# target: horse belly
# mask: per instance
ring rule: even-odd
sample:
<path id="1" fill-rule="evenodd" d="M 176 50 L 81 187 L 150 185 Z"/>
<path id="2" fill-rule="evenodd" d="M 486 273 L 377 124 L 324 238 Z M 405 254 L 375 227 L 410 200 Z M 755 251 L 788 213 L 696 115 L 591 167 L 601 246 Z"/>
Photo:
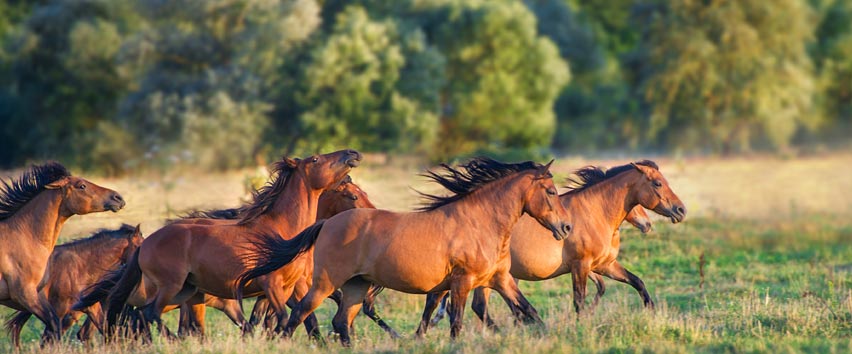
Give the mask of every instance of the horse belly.
<path id="1" fill-rule="evenodd" d="M 398 253 L 391 251 L 379 259 L 364 276 L 370 280 L 385 287 L 408 293 L 426 293 L 446 287 L 448 277 L 451 267 L 448 261 L 442 261 L 446 257 L 438 257 L 436 253 L 422 251 Z"/>
<path id="2" fill-rule="evenodd" d="M 564 241 L 556 241 L 550 232 L 537 224 L 522 225 L 528 229 L 514 229 L 511 241 L 511 273 L 513 277 L 524 280 L 532 281 L 548 279 L 563 274 L 564 263 L 563 258 Z"/>

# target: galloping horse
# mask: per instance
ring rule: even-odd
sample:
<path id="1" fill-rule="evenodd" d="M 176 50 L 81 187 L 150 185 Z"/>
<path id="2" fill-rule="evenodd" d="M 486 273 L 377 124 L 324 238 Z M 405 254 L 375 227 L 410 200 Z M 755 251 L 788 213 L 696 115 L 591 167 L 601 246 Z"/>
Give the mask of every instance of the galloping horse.
<path id="1" fill-rule="evenodd" d="M 477 286 L 491 286 L 503 296 L 517 318 L 528 322 L 541 323 L 541 318 L 521 293 L 509 274 L 509 240 L 513 226 L 524 213 L 529 214 L 559 240 L 569 237 L 568 215 L 560 203 L 548 166 L 543 166 L 530 162 L 508 165 L 484 157 L 467 162 L 462 171 L 443 164 L 444 174 L 430 172 L 426 175 L 455 194 L 445 197 L 425 195 L 431 202 L 423 207 L 421 212 L 401 213 L 375 209 L 353 209 L 317 223 L 290 240 L 284 240 L 277 236 L 262 237 L 254 255 L 258 265 L 240 276 L 237 291 L 239 298 L 245 285 L 251 287 L 254 279 L 308 258 L 313 248 L 313 283 L 308 293 L 293 311 L 282 334 L 290 337 L 297 326 L 337 289 L 342 289 L 342 298 L 332 324 L 343 345 L 350 345 L 349 328 L 372 284 L 405 292 L 422 294 L 452 289 L 451 334 L 455 338 L 461 329 L 461 316 L 452 316 L 462 313 L 468 293 Z"/>
<path id="2" fill-rule="evenodd" d="M 563 195 L 562 205 L 574 215 L 574 236 L 569 239 L 554 242 L 542 236 L 547 233 L 528 218 L 521 220 L 513 231 L 511 251 L 511 275 L 520 280 L 535 281 L 550 279 L 563 274 L 571 273 L 572 279 L 575 311 L 579 313 L 584 309 L 587 279 L 593 272 L 630 285 L 640 294 L 646 307 L 653 308 L 654 304 L 642 280 L 622 266 L 616 259 L 619 252 L 620 236 L 617 230 L 628 212 L 638 205 L 667 217 L 674 223 L 682 222 L 687 214 L 684 205 L 672 190 L 654 162 L 645 160 L 605 170 L 591 166 L 575 171 L 574 188 Z M 487 316 L 488 289 L 477 289 L 471 307 L 488 324 L 494 323 Z M 582 212 L 583 218 L 576 214 Z"/>
<path id="3" fill-rule="evenodd" d="M 49 258 L 54 248 L 62 226 L 71 216 L 110 210 L 116 212 L 125 206 L 125 202 L 119 194 L 112 190 L 101 187 L 82 178 L 71 176 L 65 167 L 55 162 L 49 162 L 43 165 L 34 165 L 19 178 L 11 181 L 1 181 L 0 192 L 0 304 L 31 313 L 46 324 L 46 340 L 58 340 L 61 334 L 60 320 L 40 289 Z"/>
<path id="4" fill-rule="evenodd" d="M 141 243 L 143 238 L 138 226 L 134 227 L 126 224 L 115 230 L 99 230 L 91 236 L 56 246 L 48 261 L 47 270 L 43 283 L 45 284 L 41 291 L 55 310 L 62 323 L 62 334 L 85 313 L 88 317 L 78 333 L 78 340 L 87 340 L 95 327 L 99 329 L 102 323 L 102 311 L 99 303 L 80 311 L 72 311 L 71 306 L 76 300 L 81 291 L 101 278 L 107 271 L 125 263 Z M 23 327 L 33 314 L 21 310 L 7 322 L 6 326 L 16 346 L 19 345 L 20 333 Z"/>
<path id="5" fill-rule="evenodd" d="M 435 296 L 427 296 L 427 302 L 424 308 L 424 314 L 417 331 L 417 334 L 422 336 L 426 331 L 426 321 L 430 327 L 437 325 L 445 316 L 448 297 L 444 293 L 440 301 L 440 306 L 435 316 L 430 321 L 428 317 L 431 313 L 430 309 L 434 309 L 436 300 Z M 643 207 L 637 204 L 627 215 L 624 220 L 640 230 L 643 234 L 649 232 L 652 226 L 651 220 Z M 593 272 L 588 275 L 598 290 L 593 301 L 592 308 L 596 307 L 605 292 L 606 288 L 601 275 Z M 492 321 L 489 325 L 493 329 L 494 325 Z M 486 316 L 485 321 L 491 321 Z M 616 234 L 620 231 L 616 230 Z M 619 237 L 615 234 L 614 237 Z"/>
<path id="6" fill-rule="evenodd" d="M 147 289 L 146 304 L 140 309 L 147 323 L 156 323 L 163 334 L 171 335 L 160 319 L 166 306 L 183 303 L 198 291 L 222 298 L 233 298 L 235 279 L 247 268 L 246 255 L 250 251 L 247 247 L 262 234 L 273 233 L 286 237 L 295 234 L 316 221 L 318 199 L 322 192 L 339 184 L 354 166 L 358 165 L 362 156 L 355 150 L 345 150 L 323 155 L 316 155 L 302 160 L 285 158 L 276 165 L 273 181 L 255 194 L 253 203 L 242 211 L 240 220 L 236 222 L 203 224 L 187 223 L 175 223 L 167 225 L 150 235 L 130 260 L 121 278 L 108 296 L 107 333 L 110 334 L 128 298 L 142 281 Z M 254 295 L 265 293 L 279 316 L 286 316 L 285 304 L 296 286 L 296 298 L 301 298 L 307 288 L 307 273 L 303 267 L 296 272 L 277 272 L 261 279 L 249 291 Z"/>

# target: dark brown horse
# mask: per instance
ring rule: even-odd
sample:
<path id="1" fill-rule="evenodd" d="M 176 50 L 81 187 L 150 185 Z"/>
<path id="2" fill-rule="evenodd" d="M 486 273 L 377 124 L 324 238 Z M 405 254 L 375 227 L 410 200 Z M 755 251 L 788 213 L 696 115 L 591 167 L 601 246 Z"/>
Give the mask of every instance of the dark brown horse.
<path id="1" fill-rule="evenodd" d="M 253 203 L 242 211 L 240 220 L 236 222 L 213 222 L 208 224 L 186 223 L 175 223 L 167 225 L 150 235 L 130 260 L 123 275 L 108 297 L 107 333 L 110 334 L 129 297 L 137 287 L 145 290 L 146 304 L 141 311 L 146 322 L 158 324 L 161 334 L 171 335 L 159 318 L 167 306 L 183 303 L 199 292 L 222 298 L 233 298 L 236 278 L 247 269 L 246 256 L 250 251 L 249 246 L 263 234 L 274 233 L 282 236 L 293 235 L 316 221 L 319 196 L 326 190 L 337 186 L 361 159 L 361 154 L 353 150 L 344 150 L 328 154 L 312 156 L 303 160 L 286 158 L 277 164 L 272 182 L 255 194 Z M 281 271 L 266 276 L 248 290 L 254 296 L 265 294 L 280 317 L 286 316 L 285 303 L 295 289 L 297 298 L 301 298 L 307 288 L 307 273 L 303 267 L 294 272 Z"/>
<path id="2" fill-rule="evenodd" d="M 638 205 L 667 217 L 674 223 L 682 222 L 687 214 L 684 205 L 672 190 L 654 162 L 645 160 L 604 170 L 596 167 L 588 167 L 575 171 L 573 190 L 563 195 L 562 203 L 574 216 L 574 234 L 570 239 L 554 242 L 543 237 L 548 231 L 539 227 L 529 218 L 520 221 L 512 233 L 511 275 L 520 280 L 533 281 L 547 280 L 569 272 L 572 276 L 575 311 L 579 313 L 584 309 L 587 279 L 591 274 L 596 273 L 630 285 L 640 294 L 646 307 L 653 308 L 654 304 L 642 280 L 624 268 L 617 260 L 620 243 L 620 236 L 617 229 L 629 212 Z M 488 289 L 477 289 L 471 306 L 480 318 L 488 324 L 493 324 L 487 313 Z M 583 217 L 576 213 L 583 213 Z"/>
<path id="3" fill-rule="evenodd" d="M 89 237 L 56 246 L 48 261 L 47 270 L 43 283 L 45 284 L 41 291 L 55 310 L 62 323 L 61 329 L 63 333 L 84 314 L 89 315 L 77 336 L 81 340 L 87 340 L 92 331 L 92 327 L 100 328 L 102 321 L 102 311 L 99 303 L 80 311 L 72 311 L 71 306 L 83 290 L 101 278 L 108 271 L 126 262 L 143 240 L 139 226 L 134 227 L 126 224 L 115 230 L 101 230 Z M 33 314 L 21 310 L 5 324 L 17 347 L 19 343 L 21 329 Z"/>
<path id="4" fill-rule="evenodd" d="M 427 310 L 434 307 L 436 299 L 427 295 L 427 303 L 425 307 L 426 310 L 417 331 L 418 335 L 424 335 L 426 330 L 425 325 L 427 319 L 430 327 L 434 326 L 442 320 L 445 316 L 448 296 L 444 295 L 441 299 L 440 306 L 435 316 L 429 321 L 428 316 L 431 312 Z M 643 233 L 650 232 L 652 225 L 651 220 L 643 207 L 637 204 L 626 216 L 625 221 L 637 228 Z M 596 307 L 606 290 L 602 275 L 593 272 L 589 275 L 597 289 L 593 302 L 592 307 Z M 491 322 L 490 326 L 495 326 Z M 616 229 L 615 233 L 620 232 Z M 618 238 L 618 235 L 613 236 Z"/>
<path id="5" fill-rule="evenodd" d="M 257 246 L 257 266 L 240 276 L 238 295 L 244 286 L 251 287 L 254 279 L 307 258 L 313 248 L 313 285 L 294 311 L 282 333 L 288 337 L 335 289 L 342 289 L 342 298 L 332 324 L 344 345 L 350 345 L 349 328 L 372 284 L 405 292 L 422 294 L 452 289 L 451 314 L 462 314 L 467 294 L 475 287 L 486 286 L 496 289 L 504 298 L 518 319 L 541 324 L 538 314 L 523 296 L 510 275 L 509 238 L 514 225 L 525 212 L 550 231 L 555 239 L 560 240 L 569 236 L 568 214 L 561 205 L 548 167 L 532 163 L 506 164 L 485 158 L 478 158 L 467 163 L 462 170 L 443 165 L 443 173 L 430 172 L 427 176 L 454 193 L 446 197 L 426 195 L 432 202 L 422 208 L 422 212 L 400 213 L 374 209 L 352 209 L 310 227 L 291 240 L 283 240 L 275 235 L 262 238 Z M 450 334 L 455 338 L 461 329 L 461 316 L 453 316 Z"/>
<path id="6" fill-rule="evenodd" d="M 39 290 L 44 284 L 43 279 L 49 258 L 54 248 L 62 226 L 71 216 L 110 210 L 116 212 L 124 207 L 125 203 L 121 196 L 113 190 L 107 189 L 81 178 L 72 176 L 60 163 L 50 162 L 43 165 L 33 166 L 17 179 L 9 181 L 3 180 L 0 186 L 0 304 L 31 313 L 46 324 L 46 340 L 58 340 L 60 336 L 60 321 L 46 297 Z"/>

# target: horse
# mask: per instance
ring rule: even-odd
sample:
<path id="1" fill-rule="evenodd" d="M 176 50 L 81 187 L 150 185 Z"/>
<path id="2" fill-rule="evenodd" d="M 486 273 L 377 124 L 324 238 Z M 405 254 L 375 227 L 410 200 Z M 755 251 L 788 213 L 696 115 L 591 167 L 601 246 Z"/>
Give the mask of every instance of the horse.
<path id="1" fill-rule="evenodd" d="M 222 298 L 234 298 L 233 288 L 236 279 L 248 266 L 245 255 L 250 251 L 248 246 L 261 235 L 273 232 L 284 237 L 295 234 L 316 221 L 318 199 L 321 193 L 339 184 L 351 170 L 359 165 L 362 155 L 354 150 L 342 150 L 332 153 L 313 156 L 302 160 L 286 158 L 276 164 L 271 182 L 255 193 L 251 204 L 241 211 L 239 221 L 201 223 L 171 223 L 152 233 L 132 256 L 119 280 L 108 296 L 107 334 L 111 335 L 129 297 L 137 287 L 146 290 L 146 304 L 139 309 L 147 325 L 156 323 L 162 335 L 173 337 L 161 320 L 161 315 L 167 306 L 183 303 L 199 292 Z M 294 291 L 299 299 L 307 289 L 306 272 L 303 267 L 297 272 L 278 272 L 260 279 L 249 291 L 254 296 L 265 293 L 279 317 L 286 316 L 285 303 Z M 240 317 L 242 329 L 246 330 L 246 321 Z"/>
<path id="2" fill-rule="evenodd" d="M 63 333 L 84 314 L 88 316 L 77 335 L 81 341 L 87 340 L 94 327 L 101 329 L 102 313 L 99 303 L 79 311 L 72 311 L 71 306 L 77 299 L 80 292 L 102 277 L 107 271 L 125 263 L 130 256 L 141 243 L 143 238 L 138 225 L 135 227 L 125 224 L 115 230 L 102 229 L 87 237 L 56 246 L 48 261 L 43 287 L 40 291 L 47 299 L 62 321 L 61 332 Z M 19 343 L 21 330 L 33 314 L 25 311 L 19 311 L 5 325 L 17 347 Z"/>
<path id="3" fill-rule="evenodd" d="M 542 237 L 546 232 L 528 218 L 521 220 L 513 231 L 511 251 L 511 275 L 519 280 L 536 281 L 549 279 L 571 272 L 572 278 L 575 313 L 583 311 L 585 303 L 587 279 L 593 272 L 630 285 L 641 295 L 645 307 L 653 308 L 654 304 L 642 280 L 622 266 L 616 259 L 619 252 L 620 236 L 617 230 L 628 212 L 637 206 L 641 206 L 667 218 L 673 223 L 682 222 L 686 216 L 685 205 L 671 189 L 667 181 L 653 161 L 643 160 L 605 170 L 598 167 L 589 166 L 576 171 L 572 189 L 563 195 L 562 202 L 566 209 L 576 213 L 582 211 L 586 217 L 575 217 L 573 238 L 555 242 Z M 486 324 L 493 325 L 487 313 L 488 290 L 481 288 L 475 291 L 471 307 Z"/>
<path id="4" fill-rule="evenodd" d="M 424 195 L 429 202 L 416 212 L 400 213 L 376 209 L 352 209 L 315 224 L 288 241 L 273 234 L 259 239 L 251 258 L 257 262 L 253 268 L 240 275 L 236 290 L 239 300 L 245 287 L 251 287 L 254 279 L 310 258 L 312 249 L 314 266 L 311 289 L 294 310 L 281 334 L 287 338 L 335 289 L 342 289 L 342 297 L 332 325 L 344 346 L 350 346 L 349 328 L 372 284 L 408 293 L 422 294 L 452 289 L 451 315 L 463 313 L 466 297 L 474 287 L 490 286 L 501 294 L 517 318 L 528 323 L 542 323 L 538 314 L 522 294 L 510 276 L 509 238 L 514 224 L 525 213 L 551 231 L 554 238 L 560 240 L 570 236 L 569 215 L 561 204 L 549 170 L 550 163 L 544 166 L 530 162 L 509 164 L 486 158 L 474 158 L 458 169 L 442 164 L 440 172 L 430 171 L 425 175 L 453 193 L 448 196 Z M 452 316 L 451 336 L 455 339 L 462 327 L 461 316 Z"/>
<path id="5" fill-rule="evenodd" d="M 445 317 L 448 297 L 444 294 L 439 300 L 432 298 L 427 295 L 427 303 L 424 309 L 434 308 L 436 301 L 440 301 L 440 306 L 435 316 L 431 320 L 427 319 L 432 311 L 424 310 L 425 315 L 418 328 L 417 333 L 422 336 L 427 328 L 425 323 L 428 321 L 428 326 L 432 327 L 436 325 Z M 643 206 L 637 205 L 625 216 L 625 221 L 629 223 L 638 229 L 644 234 L 650 232 L 652 225 L 651 221 Z M 593 309 L 598 305 L 600 298 L 604 295 L 606 288 L 601 275 L 593 272 L 589 274 L 590 278 L 595 285 L 597 289 L 592 306 Z M 491 327 L 495 326 L 492 322 Z M 620 231 L 616 230 L 616 234 Z"/>
<path id="6" fill-rule="evenodd" d="M 375 208 L 365 192 L 347 176 L 337 187 L 326 191 L 321 195 L 318 204 L 317 220 L 326 219 L 343 211 L 355 208 Z M 239 305 L 234 299 L 226 299 L 204 294 L 203 300 L 199 302 L 207 306 L 191 306 L 191 310 L 183 307 L 181 309 L 179 333 L 204 333 L 204 317 L 205 307 L 211 307 L 226 313 L 238 325 L 231 314 L 239 311 Z M 264 296 L 259 296 L 256 302 L 249 323 L 254 326 L 264 322 L 264 328 L 271 329 L 275 326 L 275 313 Z M 374 289 L 364 301 L 363 312 L 372 320 L 393 337 L 399 337 L 398 333 L 385 322 L 375 311 L 374 300 L 380 289 Z M 221 219 L 225 220 L 239 218 L 241 208 L 228 209 L 201 211 L 194 211 L 184 216 L 184 218 L 192 218 Z M 288 305 L 295 305 L 292 297 Z"/>
<path id="7" fill-rule="evenodd" d="M 0 180 L 0 257 L 0 304 L 33 314 L 46 325 L 46 341 L 58 341 L 61 334 L 60 320 L 44 294 L 39 291 L 44 285 L 43 279 L 49 258 L 55 246 L 63 224 L 72 216 L 107 211 L 117 212 L 127 204 L 120 194 L 79 177 L 72 176 L 66 168 L 57 162 L 48 162 L 41 165 L 33 165 L 17 179 Z"/>

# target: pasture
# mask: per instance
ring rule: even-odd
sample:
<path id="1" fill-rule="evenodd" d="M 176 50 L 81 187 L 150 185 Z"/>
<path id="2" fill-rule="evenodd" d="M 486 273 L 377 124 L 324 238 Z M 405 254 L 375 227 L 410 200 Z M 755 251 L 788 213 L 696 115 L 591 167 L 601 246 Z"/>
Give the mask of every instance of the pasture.
<path id="1" fill-rule="evenodd" d="M 238 329 L 216 310 L 208 310 L 208 338 L 170 342 L 158 337 L 151 346 L 133 342 L 80 344 L 67 335 L 62 344 L 46 348 L 46 352 L 148 352 L 181 353 L 226 352 L 238 353 L 351 351 L 356 352 L 610 352 L 633 351 L 674 352 L 852 352 L 852 195 L 852 154 L 836 154 L 796 159 L 764 158 L 716 159 L 712 158 L 656 159 L 674 191 L 684 200 L 689 213 L 685 222 L 673 226 L 664 218 L 654 217 L 654 230 L 646 235 L 623 225 L 620 262 L 644 280 L 658 308 L 654 311 L 643 310 L 639 296 L 629 286 L 607 279 L 607 292 L 594 314 L 577 318 L 571 305 L 570 278 L 565 276 L 545 282 L 520 284 L 523 291 L 545 320 L 545 327 L 514 326 L 506 306 L 493 294 L 491 312 L 501 329 L 495 334 L 484 328 L 467 307 L 464 330 L 458 340 L 451 342 L 446 319 L 422 340 L 412 338 L 426 297 L 386 291 L 379 296 L 376 307 L 384 319 L 406 337 L 394 342 L 364 316 L 357 317 L 352 349 L 343 349 L 330 338 L 325 345 L 309 341 L 300 327 L 292 341 L 268 340 L 258 332 L 253 338 L 241 339 Z M 121 192 L 128 204 L 121 212 L 73 217 L 65 226 L 60 242 L 83 236 L 100 227 L 117 227 L 121 222 L 142 224 L 142 233 L 148 235 L 168 218 L 188 209 L 236 206 L 246 195 L 244 184 L 259 172 L 253 169 L 219 174 L 202 174 L 176 169 L 163 176 L 151 174 L 112 180 L 88 176 L 93 181 Z M 411 188 L 432 193 L 438 189 L 415 174 L 423 168 L 413 163 L 377 164 L 369 160 L 351 174 L 377 207 L 405 211 L 416 205 L 419 197 Z M 596 161 L 568 158 L 559 160 L 552 169 L 558 183 L 572 170 L 588 164 L 609 166 L 632 160 L 628 158 Z M 42 352 L 37 342 L 43 325 L 32 320 L 23 331 L 24 352 Z M 323 333 L 329 332 L 334 305 L 328 299 L 317 313 Z M 6 334 L 0 335 L 0 353 L 13 351 Z M 168 325 L 175 330 L 176 313 L 166 314 Z M 11 312 L 6 308 L 0 308 L 3 319 Z"/>

